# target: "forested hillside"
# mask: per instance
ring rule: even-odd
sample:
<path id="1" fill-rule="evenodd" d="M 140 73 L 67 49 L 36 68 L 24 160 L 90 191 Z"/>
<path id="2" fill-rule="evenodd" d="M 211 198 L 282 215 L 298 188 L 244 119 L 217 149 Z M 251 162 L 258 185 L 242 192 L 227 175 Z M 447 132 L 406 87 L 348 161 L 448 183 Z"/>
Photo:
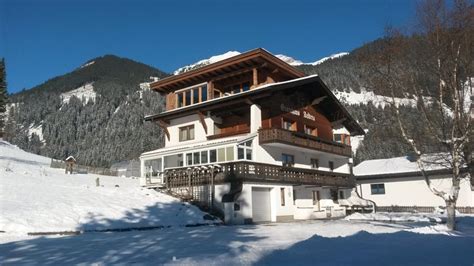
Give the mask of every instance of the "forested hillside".
<path id="1" fill-rule="evenodd" d="M 6 128 L 6 139 L 24 149 L 53 158 L 63 159 L 69 155 L 74 155 L 81 164 L 97 166 L 108 166 L 114 162 L 138 157 L 142 151 L 159 148 L 162 144 L 162 139 L 160 127 L 151 123 L 144 123 L 143 119 L 144 115 L 161 111 L 164 103 L 162 97 L 157 93 L 147 90 L 142 90 L 138 84 L 145 82 L 149 82 L 151 77 L 164 78 L 166 74 L 149 66 L 127 59 L 121 58 L 111 55 L 105 56 L 93 59 L 70 73 L 52 79 L 34 88 L 11 95 Z"/>

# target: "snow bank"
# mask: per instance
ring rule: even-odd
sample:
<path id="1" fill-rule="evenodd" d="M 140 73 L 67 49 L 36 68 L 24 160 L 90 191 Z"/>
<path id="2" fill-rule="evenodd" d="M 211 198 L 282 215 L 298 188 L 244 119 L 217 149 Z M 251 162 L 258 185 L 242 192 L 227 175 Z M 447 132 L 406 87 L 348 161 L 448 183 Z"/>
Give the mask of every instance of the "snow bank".
<path id="1" fill-rule="evenodd" d="M 345 220 L 369 221 L 397 222 L 434 222 L 441 223 L 444 218 L 442 215 L 432 214 L 405 213 L 395 213 L 379 212 L 377 213 L 355 213 L 345 217 Z"/>
<path id="2" fill-rule="evenodd" d="M 49 167 L 50 158 L 28 153 L 4 141 L 0 141 L 0 231 L 5 231 L 11 233 L 24 234 L 30 232 L 46 232 L 117 229 L 135 227 L 164 226 L 181 226 L 189 224 L 210 223 L 202 218 L 204 213 L 192 205 L 186 204 L 168 195 L 151 190 L 140 188 L 138 180 L 120 177 L 102 176 L 91 174 L 83 174 L 65 175 L 63 169 L 53 169 Z M 99 178 L 100 186 L 96 188 L 96 178 Z"/>
<path id="3" fill-rule="evenodd" d="M 61 94 L 60 96 L 62 100 L 63 103 L 69 103 L 70 97 L 74 96 L 81 100 L 84 99 L 86 104 L 89 100 L 91 100 L 95 101 L 97 95 L 95 91 L 94 90 L 92 82 L 78 88 Z"/>

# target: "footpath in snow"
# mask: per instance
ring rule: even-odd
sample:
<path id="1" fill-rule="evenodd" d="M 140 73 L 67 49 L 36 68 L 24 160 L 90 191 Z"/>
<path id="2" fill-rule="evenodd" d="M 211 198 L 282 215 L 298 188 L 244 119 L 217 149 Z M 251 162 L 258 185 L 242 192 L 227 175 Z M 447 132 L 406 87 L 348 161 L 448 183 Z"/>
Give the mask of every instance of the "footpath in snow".
<path id="1" fill-rule="evenodd" d="M 4 141 L 0 141 L 0 230 L 12 234 L 24 235 L 28 233 L 41 232 L 81 231 L 105 230 L 142 227 L 157 227 L 182 226 L 196 224 L 215 223 L 203 218 L 205 214 L 196 207 L 178 200 L 168 195 L 139 187 L 138 180 L 124 177 L 101 176 L 93 174 L 80 174 L 66 175 L 63 170 L 50 168 L 50 159 L 26 152 Z M 100 186 L 96 187 L 96 178 L 99 178 Z"/>

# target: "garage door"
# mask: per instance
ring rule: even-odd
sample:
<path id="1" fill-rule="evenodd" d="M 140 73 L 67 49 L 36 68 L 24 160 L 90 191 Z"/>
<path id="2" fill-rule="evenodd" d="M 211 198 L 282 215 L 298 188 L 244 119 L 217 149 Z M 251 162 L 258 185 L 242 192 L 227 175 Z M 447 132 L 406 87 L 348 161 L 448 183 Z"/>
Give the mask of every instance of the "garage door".
<path id="1" fill-rule="evenodd" d="M 252 218 L 253 222 L 267 222 L 271 221 L 271 213 L 270 192 L 270 188 L 252 187 L 252 213 L 253 217 Z"/>

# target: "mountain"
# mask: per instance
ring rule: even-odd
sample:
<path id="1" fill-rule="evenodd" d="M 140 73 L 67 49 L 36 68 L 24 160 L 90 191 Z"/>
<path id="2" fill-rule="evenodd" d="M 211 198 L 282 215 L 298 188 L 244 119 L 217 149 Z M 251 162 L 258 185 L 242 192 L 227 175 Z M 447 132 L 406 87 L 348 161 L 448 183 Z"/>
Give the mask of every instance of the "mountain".
<path id="1" fill-rule="evenodd" d="M 203 66 L 207 65 L 226 59 L 240 54 L 240 52 L 236 51 L 229 51 L 223 54 L 213 56 L 207 59 L 204 59 L 189 65 L 184 66 L 174 71 L 173 74 L 176 75 L 195 69 L 199 68 Z"/>
<path id="2" fill-rule="evenodd" d="M 132 60 L 111 55 L 106 55 L 88 61 L 71 72 L 51 79 L 33 88 L 11 95 L 6 127 L 7 139 L 21 148 L 42 155 L 62 160 L 69 155 L 74 155 L 80 164 L 106 167 L 115 162 L 122 160 L 136 158 L 144 151 L 159 148 L 162 144 L 161 129 L 156 125 L 142 121 L 145 115 L 161 111 L 164 105 L 164 100 L 158 93 L 147 90 L 146 82 L 169 76 L 160 70 Z"/>

